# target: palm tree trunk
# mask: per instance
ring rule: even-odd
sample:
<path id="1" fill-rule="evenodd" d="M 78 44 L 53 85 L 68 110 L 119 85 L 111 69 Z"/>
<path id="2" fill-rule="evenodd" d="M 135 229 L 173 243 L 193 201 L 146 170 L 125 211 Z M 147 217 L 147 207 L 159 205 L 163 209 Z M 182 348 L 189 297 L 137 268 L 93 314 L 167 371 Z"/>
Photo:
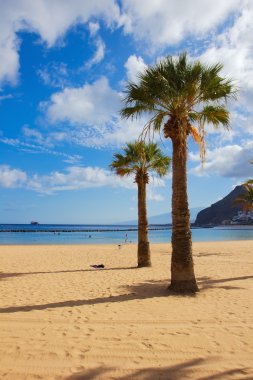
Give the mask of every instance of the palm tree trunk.
<path id="1" fill-rule="evenodd" d="M 147 219 L 146 196 L 146 181 L 141 178 L 137 181 L 138 189 L 138 267 L 151 267 L 150 248 L 148 238 L 148 223 Z"/>
<path id="2" fill-rule="evenodd" d="M 186 161 L 187 161 L 187 136 L 177 136 L 172 137 L 173 152 L 172 165 L 172 172 L 173 176 L 172 181 L 172 249 L 171 272 L 171 283 L 169 287 L 170 290 L 180 293 L 195 293 L 198 289 L 195 277 L 192 253 L 192 245 L 190 225 L 190 215 L 188 203 L 187 186 Z"/>

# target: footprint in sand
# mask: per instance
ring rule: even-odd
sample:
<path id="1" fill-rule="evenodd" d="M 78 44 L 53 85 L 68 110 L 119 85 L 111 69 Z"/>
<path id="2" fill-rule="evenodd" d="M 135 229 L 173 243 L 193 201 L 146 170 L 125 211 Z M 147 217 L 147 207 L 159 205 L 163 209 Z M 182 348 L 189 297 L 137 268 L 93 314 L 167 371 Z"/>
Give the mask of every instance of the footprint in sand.
<path id="1" fill-rule="evenodd" d="M 153 345 L 149 343 L 143 342 L 141 342 L 142 344 L 143 345 L 147 348 L 149 349 L 153 349 Z"/>

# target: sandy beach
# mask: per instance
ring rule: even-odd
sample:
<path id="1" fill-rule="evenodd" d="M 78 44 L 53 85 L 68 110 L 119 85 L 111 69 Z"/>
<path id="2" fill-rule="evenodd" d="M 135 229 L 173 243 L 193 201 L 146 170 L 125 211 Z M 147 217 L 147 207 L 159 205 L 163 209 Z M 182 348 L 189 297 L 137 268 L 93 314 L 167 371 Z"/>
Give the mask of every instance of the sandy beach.
<path id="1" fill-rule="evenodd" d="M 167 244 L 152 244 L 152 268 L 136 269 L 136 245 L 123 245 L 120 250 L 116 245 L 32 246 L 0 246 L 0 378 L 8 380 L 55 379 L 75 380 L 86 379 L 242 379 L 253 379 L 253 241 L 237 241 L 233 242 L 194 243 L 195 270 L 201 292 L 194 296 L 183 296 L 169 295 L 166 288 L 169 282 L 171 246 Z M 105 269 L 91 269 L 90 264 L 105 264 Z"/>

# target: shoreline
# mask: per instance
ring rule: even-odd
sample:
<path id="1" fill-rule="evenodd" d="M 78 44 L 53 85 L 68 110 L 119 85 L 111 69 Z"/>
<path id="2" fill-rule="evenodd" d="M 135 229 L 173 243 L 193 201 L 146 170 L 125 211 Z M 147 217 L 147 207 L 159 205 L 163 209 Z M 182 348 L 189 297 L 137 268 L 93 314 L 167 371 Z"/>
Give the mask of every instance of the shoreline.
<path id="1" fill-rule="evenodd" d="M 127 379 L 142 380 L 175 378 L 196 380 L 212 378 L 240 380 L 253 377 L 253 272 L 252 241 L 203 242 L 193 243 L 195 271 L 200 291 L 195 297 L 172 295 L 167 292 L 170 276 L 171 243 L 151 243 L 152 268 L 136 268 L 137 244 L 124 244 L 120 250 L 116 244 L 42 245 L 11 245 L 1 246 L 0 259 L 1 264 L 0 281 L 0 377 L 9 380 L 32 380 L 37 377 L 45 380 L 116 379 Z M 90 264 L 105 264 L 105 269 L 91 269 Z"/>
<path id="2" fill-rule="evenodd" d="M 40 230 L 33 229 L 31 230 L 25 230 L 25 232 L 12 232 L 0 231 L 0 245 L 20 245 L 24 244 L 29 245 L 50 245 L 67 244 L 65 245 L 92 244 L 115 244 L 119 245 L 128 242 L 137 243 L 138 239 L 138 232 L 137 228 L 114 228 L 113 230 L 103 229 L 86 229 L 82 232 L 73 229 L 70 230 L 58 229 L 51 230 L 51 226 L 50 229 Z M 232 241 L 253 240 L 253 228 L 249 226 L 236 226 L 232 227 L 198 228 L 191 228 L 192 238 L 192 242 L 225 241 Z M 151 244 L 156 243 L 164 243 L 168 244 L 171 240 L 172 230 L 171 228 L 158 227 L 154 228 L 149 228 L 149 241 Z"/>
<path id="3" fill-rule="evenodd" d="M 116 248 L 114 247 L 132 246 L 130 247 L 136 246 L 137 251 L 137 242 L 107 243 L 103 242 L 99 243 L 98 241 L 94 241 L 94 243 L 91 242 L 87 243 L 71 243 L 73 242 L 65 243 L 57 243 L 59 242 L 53 243 L 33 243 L 35 242 L 25 244 L 25 243 L 20 244 L 20 243 L 0 244 L 0 247 L 4 247 L 8 248 L 15 247 L 33 247 L 31 246 L 40 247 L 72 247 L 70 246 L 78 247 L 78 246 L 87 248 L 96 246 L 100 247 L 103 246 Z M 244 239 L 246 240 L 241 239 L 233 240 L 199 241 L 192 241 L 192 246 L 203 244 L 215 244 L 232 243 L 230 244 L 237 243 L 249 243 L 253 241 L 253 236 L 252 239 Z M 171 247 L 171 241 L 165 242 L 153 242 L 149 241 L 151 247 L 154 246 L 159 246 L 159 245 Z"/>

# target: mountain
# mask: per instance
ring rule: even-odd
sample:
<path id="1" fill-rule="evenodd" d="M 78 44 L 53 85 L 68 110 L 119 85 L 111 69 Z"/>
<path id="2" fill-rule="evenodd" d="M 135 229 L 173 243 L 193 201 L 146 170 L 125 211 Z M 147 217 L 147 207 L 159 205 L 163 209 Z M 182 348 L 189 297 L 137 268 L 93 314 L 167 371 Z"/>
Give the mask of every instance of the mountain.
<path id="1" fill-rule="evenodd" d="M 151 216 L 148 218 L 149 222 L 149 224 L 171 224 L 172 222 L 172 214 L 170 213 L 166 213 L 164 214 L 157 215 L 155 216 Z M 199 211 L 203 209 L 203 207 L 199 207 L 197 208 L 191 208 L 190 211 L 190 218 L 191 222 L 194 222 Z"/>
<path id="2" fill-rule="evenodd" d="M 161 214 L 153 216 L 148 217 L 148 220 L 149 224 L 171 224 L 172 222 L 172 214 L 168 212 L 168 213 Z M 203 207 L 197 207 L 199 208 L 194 208 L 190 209 L 191 221 L 192 222 L 194 222 L 199 211 L 203 209 Z M 120 224 L 133 225 L 137 225 L 137 220 L 131 220 L 133 221 L 129 221 L 120 223 Z"/>
<path id="3" fill-rule="evenodd" d="M 231 220 L 237 213 L 241 209 L 240 206 L 233 206 L 233 202 L 238 196 L 245 192 L 244 186 L 236 186 L 229 194 L 219 201 L 213 204 L 209 207 L 202 210 L 198 213 L 195 223 L 196 226 L 210 225 L 214 225 L 221 224 L 225 220 Z"/>

